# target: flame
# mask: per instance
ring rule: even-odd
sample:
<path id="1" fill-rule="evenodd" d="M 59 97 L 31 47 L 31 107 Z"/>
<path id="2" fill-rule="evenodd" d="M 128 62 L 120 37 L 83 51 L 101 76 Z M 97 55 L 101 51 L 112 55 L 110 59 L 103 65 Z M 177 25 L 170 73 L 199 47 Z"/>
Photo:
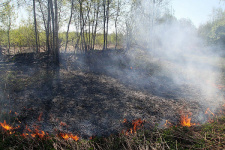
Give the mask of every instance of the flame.
<path id="1" fill-rule="evenodd" d="M 43 138 L 47 135 L 44 131 L 40 131 L 37 129 L 35 129 L 35 133 L 33 134 L 35 138 L 35 136 L 37 136 L 42 139 Z M 32 134 L 31 135 L 32 137 Z"/>
<path id="2" fill-rule="evenodd" d="M 60 133 L 59 136 L 66 140 L 71 139 L 75 140 L 76 141 L 80 140 L 78 139 L 80 138 L 76 135 L 63 133 Z"/>
<path id="3" fill-rule="evenodd" d="M 31 137 L 36 138 L 34 137 L 38 137 L 42 139 L 43 139 L 43 138 L 48 136 L 48 133 L 47 133 L 43 131 L 38 129 L 40 127 L 36 126 L 33 132 L 30 128 L 29 129 L 26 125 L 26 128 L 24 132 L 26 132 L 21 135 L 21 136 L 25 137 L 25 138 L 30 135 Z M 31 133 L 26 133 L 29 132 Z"/>
<path id="4" fill-rule="evenodd" d="M 143 123 L 144 121 L 140 119 L 136 119 L 138 120 L 133 120 L 132 123 L 134 132 L 135 132 L 139 129 L 141 128 L 139 127 L 143 126 Z"/>
<path id="5" fill-rule="evenodd" d="M 1 123 L 0 121 L 0 124 L 2 127 L 3 128 L 6 130 L 11 131 L 9 130 L 13 130 L 13 127 L 7 124 L 5 120 L 4 119 L 4 123 Z"/>
<path id="6" fill-rule="evenodd" d="M 42 139 L 46 137 L 47 139 L 48 137 L 48 133 L 44 131 L 37 129 L 40 127 L 38 126 L 34 126 L 34 130 L 31 130 L 27 125 L 24 131 L 20 136 L 25 137 L 23 138 L 31 137 L 33 138 L 38 137 Z M 80 138 L 76 135 L 74 135 L 70 133 L 69 134 L 63 133 L 58 134 L 64 139 L 66 140 L 71 139 L 75 140 L 76 141 L 80 140 L 78 139 Z M 16 129 L 21 127 L 19 126 L 15 128 L 14 128 L 6 123 L 5 119 L 4 122 L 5 123 L 1 123 L 0 121 L 0 124 L 2 127 L 3 128 L 6 130 L 11 131 L 8 133 L 12 134 L 16 132 L 12 132 L 13 129 Z"/>
<path id="7" fill-rule="evenodd" d="M 197 124 L 194 123 L 191 123 L 191 118 L 188 117 L 188 115 L 182 115 L 181 118 L 181 125 L 183 126 L 190 127 Z"/>
<path id="8" fill-rule="evenodd" d="M 133 128 L 127 129 L 127 130 L 125 133 L 123 129 L 122 131 L 122 134 L 128 135 L 131 134 L 136 133 L 138 129 L 140 129 L 141 126 L 142 128 L 144 121 L 145 120 L 137 119 L 132 121 Z M 123 123 L 127 123 L 128 122 L 126 118 L 125 120 L 124 118 Z"/>

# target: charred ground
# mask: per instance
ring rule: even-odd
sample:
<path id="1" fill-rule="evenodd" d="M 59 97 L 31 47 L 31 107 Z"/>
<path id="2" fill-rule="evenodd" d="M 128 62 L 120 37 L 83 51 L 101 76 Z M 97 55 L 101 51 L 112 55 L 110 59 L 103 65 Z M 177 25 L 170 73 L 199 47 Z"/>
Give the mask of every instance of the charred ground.
<path id="1" fill-rule="evenodd" d="M 205 106 L 200 104 L 196 98 L 203 99 L 197 89 L 192 87 L 192 85 L 185 84 L 179 85 L 175 84 L 171 78 L 161 73 L 161 61 L 152 57 L 146 62 L 143 52 L 139 53 L 139 58 L 133 57 L 132 53 L 122 50 L 110 50 L 108 51 L 96 51 L 86 54 L 61 54 L 61 63 L 60 67 L 56 67 L 49 62 L 47 55 L 43 53 L 37 56 L 33 53 L 21 54 L 6 57 L 1 62 L 1 101 L 1 109 L 2 113 L 1 120 L 7 120 L 6 115 L 10 110 L 19 114 L 19 120 L 22 125 L 21 131 L 26 126 L 39 125 L 41 129 L 53 133 L 54 129 L 76 133 L 83 137 L 89 137 L 93 135 L 107 135 L 120 132 L 124 127 L 121 121 L 125 118 L 129 120 L 140 118 L 148 121 L 148 127 L 158 124 L 163 124 L 166 119 L 175 123 L 179 122 L 181 111 L 193 112 L 193 120 L 197 122 L 199 113 L 205 111 Z M 60 122 L 66 123 L 66 126 L 60 126 Z M 43 114 L 40 121 L 38 120 L 39 114 Z"/>

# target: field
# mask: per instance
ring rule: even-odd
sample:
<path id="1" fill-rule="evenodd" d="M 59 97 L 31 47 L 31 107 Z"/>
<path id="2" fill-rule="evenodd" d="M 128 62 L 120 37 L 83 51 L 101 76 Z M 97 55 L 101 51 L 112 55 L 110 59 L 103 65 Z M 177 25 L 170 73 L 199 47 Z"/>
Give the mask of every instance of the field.
<path id="1" fill-rule="evenodd" d="M 218 56 L 210 57 L 203 57 L 183 56 L 182 61 L 171 59 L 166 59 L 163 57 L 156 57 L 146 52 L 138 49 L 128 51 L 120 50 L 95 51 L 85 54 L 79 54 L 61 53 L 61 63 L 60 67 L 56 67 L 49 62 L 47 57 L 44 52 L 39 55 L 32 53 L 27 53 L 19 54 L 2 58 L 0 63 L 1 73 L 0 89 L 1 95 L 1 109 L 2 133 L 1 137 L 2 143 L 2 147 L 21 149 L 33 148 L 40 149 L 62 149 L 67 147 L 69 149 L 184 149 L 203 148 L 207 149 L 223 147 L 224 135 L 216 131 L 224 130 L 222 126 L 224 122 L 223 113 L 224 110 L 223 105 L 224 80 L 223 69 L 224 59 Z M 4 126 L 8 125 L 13 126 L 14 130 L 10 129 L 6 132 Z M 185 58 L 192 58 L 192 63 L 183 63 Z M 17 143 L 23 143 L 17 146 L 12 143 L 15 139 Z M 208 78 L 209 75 L 217 78 Z M 192 69 L 186 69 L 191 66 Z M 2 124 L 5 119 L 6 123 Z"/>

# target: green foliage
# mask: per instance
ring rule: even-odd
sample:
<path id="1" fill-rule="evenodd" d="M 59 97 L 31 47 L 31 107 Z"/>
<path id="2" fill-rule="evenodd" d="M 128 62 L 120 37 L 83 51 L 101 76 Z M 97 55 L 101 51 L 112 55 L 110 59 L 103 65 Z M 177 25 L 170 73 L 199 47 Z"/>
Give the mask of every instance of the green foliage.
<path id="1" fill-rule="evenodd" d="M 211 31 L 211 39 L 216 43 L 221 43 L 225 44 L 225 20 L 220 20 L 214 24 Z"/>
<path id="2" fill-rule="evenodd" d="M 34 35 L 33 26 L 31 25 L 27 25 L 29 26 L 20 26 L 19 28 L 12 31 L 12 38 L 11 36 L 13 44 L 19 47 L 27 47 L 33 45 L 34 45 L 35 40 Z"/>
<path id="3" fill-rule="evenodd" d="M 5 1 L 5 5 L 3 5 L 2 9 L 1 7 L 0 22 L 3 27 L 4 28 L 8 30 L 10 30 L 12 23 L 12 19 L 14 19 L 15 15 L 14 9 L 14 5 L 10 3 L 10 1 L 6 2 Z"/>
<path id="4" fill-rule="evenodd" d="M 225 45 L 225 12 L 218 10 L 214 11 L 214 16 L 215 16 L 213 20 L 208 22 L 205 24 L 201 26 L 200 26 L 198 31 L 200 36 L 204 38 L 207 42 L 209 44 L 218 44 Z"/>
<path id="5" fill-rule="evenodd" d="M 78 40 L 80 34 L 75 32 L 69 32 L 68 37 L 68 41 L 69 45 L 75 46 L 76 42 L 80 40 Z M 96 36 L 96 38 L 95 45 L 100 46 L 102 46 L 104 42 L 104 38 L 103 34 L 98 33 Z M 108 44 L 111 45 L 115 45 L 116 43 L 116 34 L 114 33 L 112 33 L 108 35 Z M 118 32 L 117 39 L 118 37 L 117 42 L 118 42 L 117 45 L 122 46 L 124 41 L 123 42 L 124 37 L 123 34 L 119 33 Z M 64 33 L 59 33 L 59 38 L 61 39 L 62 43 L 65 43 L 66 41 L 66 32 L 62 32 Z M 85 32 L 85 41 L 88 41 L 89 35 L 88 33 L 86 34 Z M 92 35 L 90 35 L 91 39 L 92 37 Z M 80 43 L 81 42 L 77 43 L 80 44 Z"/>
<path id="6" fill-rule="evenodd" d="M 19 26 L 19 28 L 11 30 L 10 38 L 11 44 L 11 46 L 22 48 L 23 47 L 33 47 L 35 44 L 35 35 L 32 23 L 27 25 L 23 25 Z M 0 30 L 0 45 L 3 46 L 7 46 L 7 32 L 3 31 L 5 30 Z M 45 32 L 39 32 L 39 40 L 40 46 L 45 46 L 46 37 Z"/>

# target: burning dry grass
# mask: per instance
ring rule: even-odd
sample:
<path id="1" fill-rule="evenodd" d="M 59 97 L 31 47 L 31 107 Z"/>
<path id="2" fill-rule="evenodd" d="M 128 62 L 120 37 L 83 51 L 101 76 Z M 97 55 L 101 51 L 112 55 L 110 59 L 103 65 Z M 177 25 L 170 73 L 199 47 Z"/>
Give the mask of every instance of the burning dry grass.
<path id="1" fill-rule="evenodd" d="M 209 117 L 209 123 L 202 125 L 197 124 L 191 122 L 191 114 L 190 112 L 186 114 L 181 111 L 180 122 L 173 125 L 170 121 L 166 120 L 165 125 L 166 129 L 158 128 L 157 125 L 153 128 L 148 128 L 149 124 L 144 120 L 138 119 L 131 121 L 124 119 L 122 122 L 127 129 L 122 130 L 122 132 L 117 134 L 111 135 L 107 137 L 90 137 L 90 140 L 85 140 L 81 138 L 77 135 L 70 133 L 63 133 L 59 131 L 54 135 L 50 135 L 46 132 L 39 129 L 39 126 L 33 125 L 32 129 L 26 126 L 26 127 L 22 132 L 18 130 L 21 126 L 14 127 L 9 124 L 5 121 L 0 124 L 2 128 L 2 132 L 0 134 L 0 149 L 70 149 L 99 149 L 103 150 L 108 149 L 130 149 L 128 150 L 137 149 L 200 149 L 213 149 L 224 148 L 223 145 L 225 142 L 225 136 L 222 131 L 224 131 L 225 117 L 220 117 L 218 120 L 217 114 L 218 116 L 221 112 L 223 115 L 225 111 L 223 106 L 220 111 L 216 114 L 212 113 L 209 107 L 204 114 Z M 36 120 L 42 121 L 42 111 Z M 60 122 L 60 126 L 67 126 L 66 122 Z M 10 111 L 9 114 L 15 114 Z M 16 117 L 15 120 L 19 120 Z"/>
<path id="2" fill-rule="evenodd" d="M 18 132 L 11 134 L 10 130 L 14 128 L 12 127 L 5 129 L 5 125 L 9 125 L 5 123 L 0 134 L 0 149 L 61 149 L 59 150 L 68 149 L 79 149 L 84 150 L 88 149 L 99 150 L 105 150 L 124 149 L 129 150 L 152 149 L 156 150 L 171 149 L 223 149 L 225 142 L 224 126 L 225 122 L 225 116 L 218 119 L 214 119 L 214 123 L 207 123 L 203 125 L 198 125 L 189 127 L 185 126 L 172 126 L 168 128 L 164 129 L 160 129 L 156 127 L 152 130 L 148 130 L 142 127 L 142 120 L 138 119 L 133 121 L 133 125 L 132 129 L 137 129 L 136 132 L 131 133 L 129 129 L 129 134 L 124 133 L 120 133 L 116 135 L 111 135 L 107 137 L 93 137 L 89 140 L 85 140 L 81 139 L 77 140 L 73 140 L 72 138 L 65 138 L 58 136 L 48 135 L 48 138 L 43 138 L 40 136 L 31 137 L 33 136 L 25 137 L 21 136 Z M 71 134 L 68 135 L 62 134 L 67 137 L 71 135 Z"/>

